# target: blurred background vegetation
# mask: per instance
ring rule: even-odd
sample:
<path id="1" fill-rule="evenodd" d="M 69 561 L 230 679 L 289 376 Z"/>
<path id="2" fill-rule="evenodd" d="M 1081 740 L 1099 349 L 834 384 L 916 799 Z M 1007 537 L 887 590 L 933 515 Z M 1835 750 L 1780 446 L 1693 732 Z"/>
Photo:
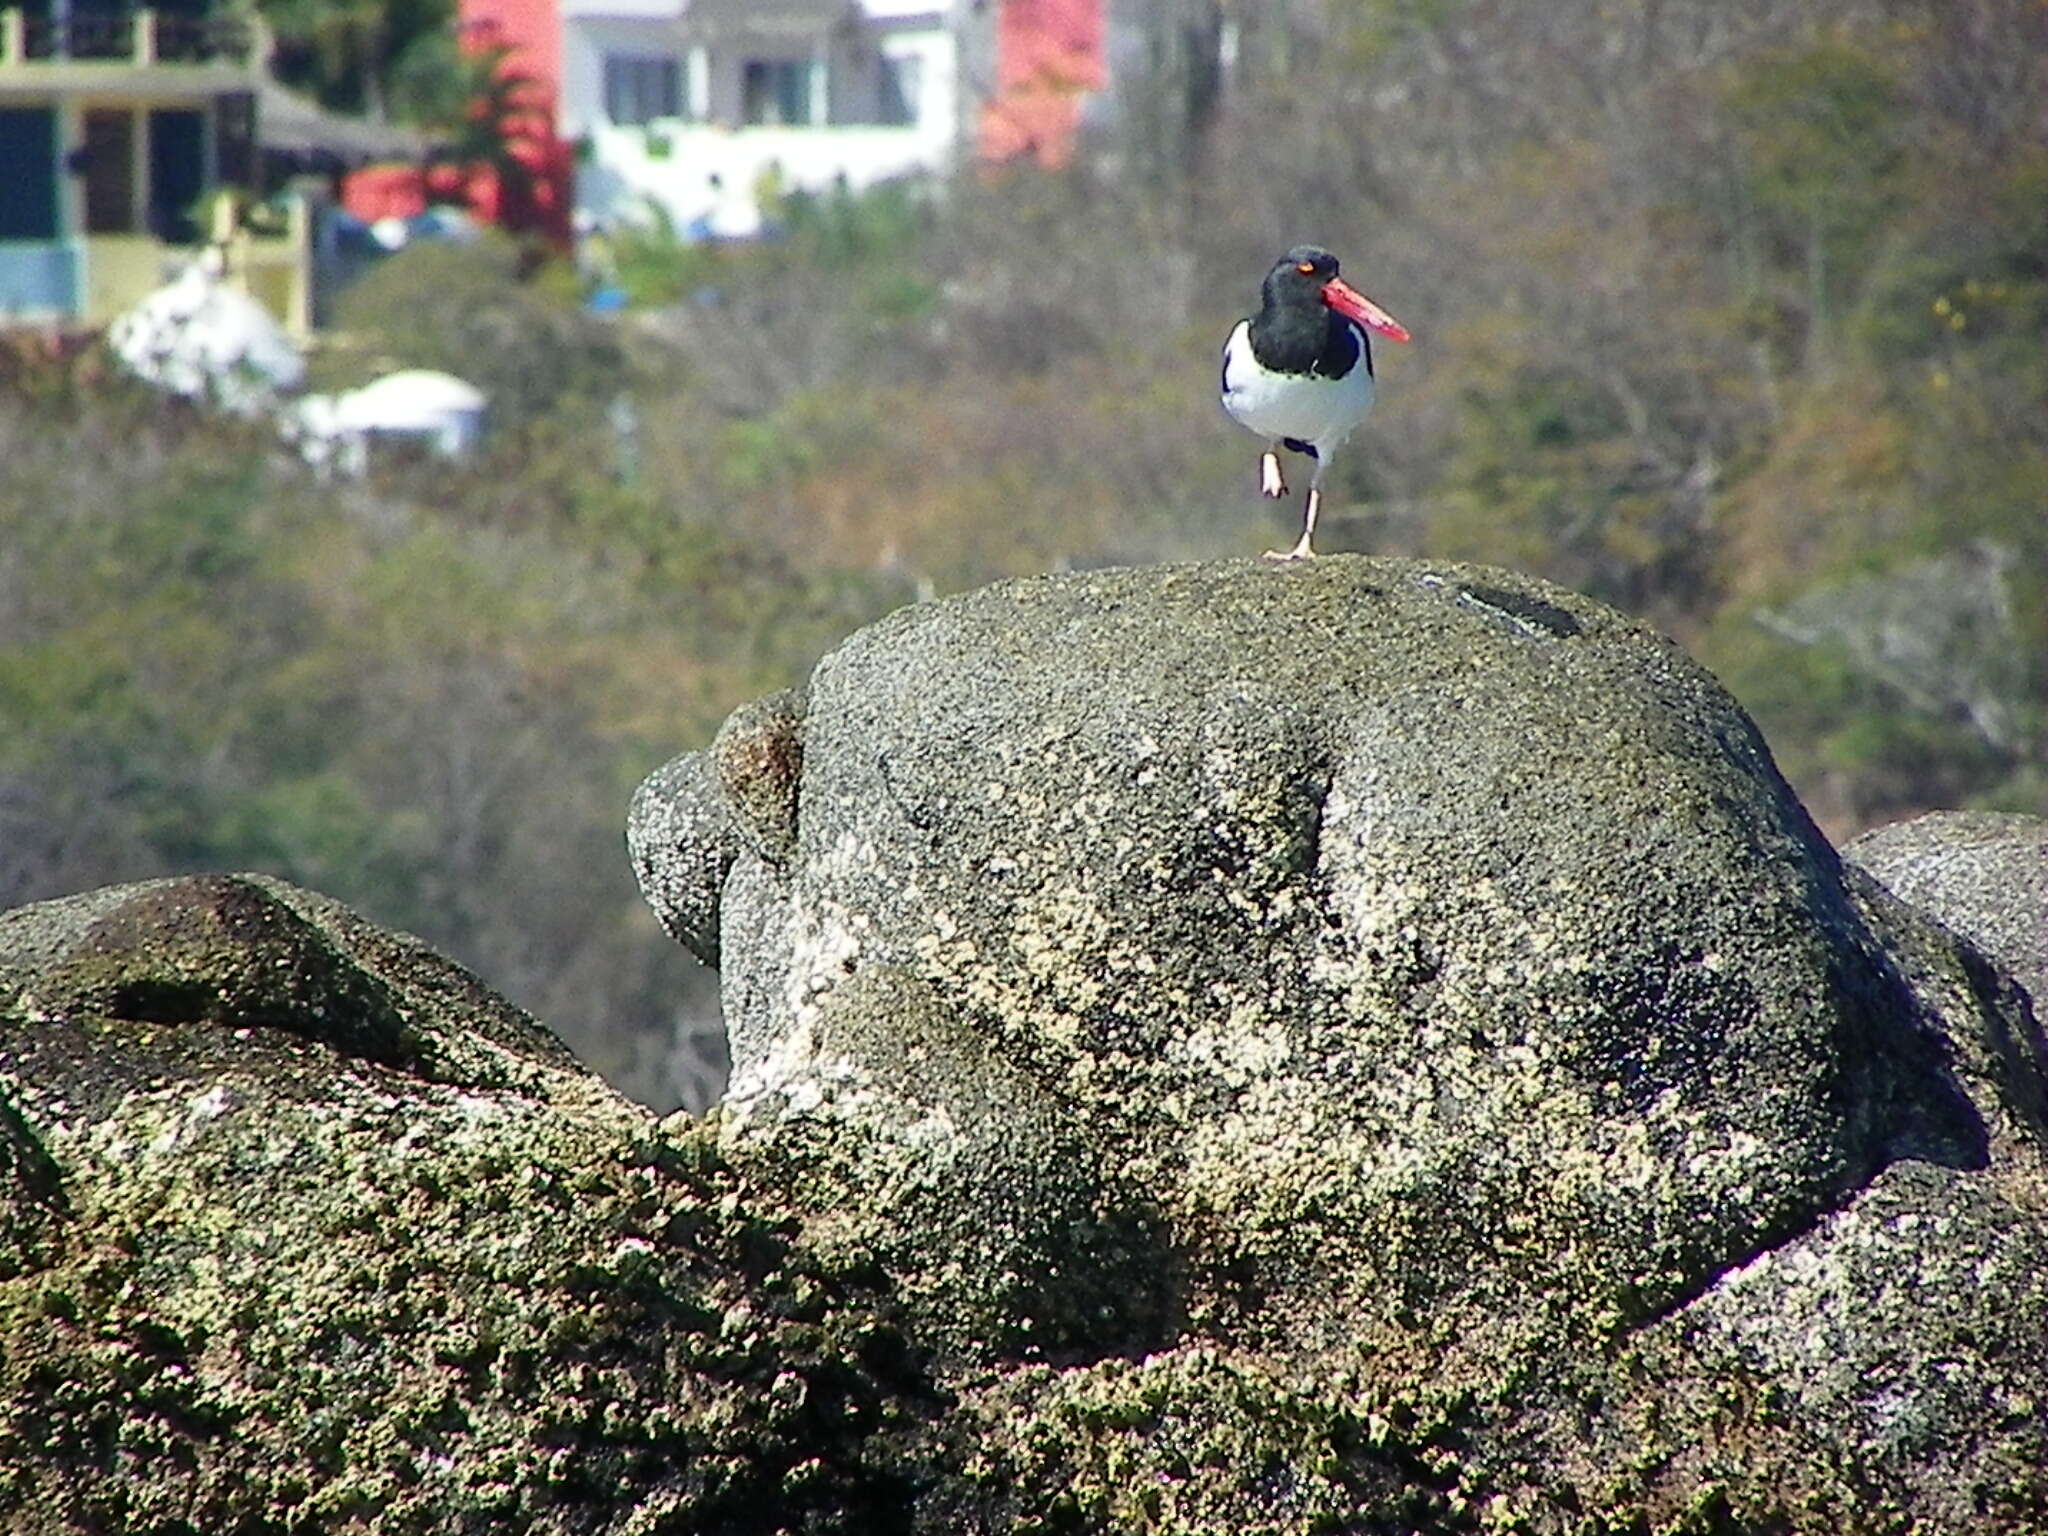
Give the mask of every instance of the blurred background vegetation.
<path id="1" fill-rule="evenodd" d="M 949 186 L 789 204 L 777 243 L 704 249 L 653 228 L 612 244 L 624 314 L 586 314 L 579 274 L 499 242 L 409 249 L 347 294 L 329 372 L 363 363 L 450 368 L 490 392 L 493 432 L 481 464 L 383 463 L 366 483 L 320 484 L 258 428 L 204 418 L 118 383 L 98 359 L 6 355 L 0 410 L 0 905 L 162 872 L 257 866 L 322 889 L 453 953 L 556 1027 L 591 1064 L 657 1107 L 706 1102 L 722 1073 L 713 988 L 655 929 L 633 890 L 619 836 L 631 786 L 746 698 L 795 682 L 840 635 L 910 599 L 1047 568 L 1253 553 L 1288 535 L 1297 511 L 1255 497 L 1255 445 L 1214 406 L 1215 349 L 1280 248 L 1315 239 L 1418 335 L 1381 361 L 1382 407 L 1339 467 L 1326 546 L 1485 560 L 1534 570 L 1659 622 L 1712 665 L 1759 719 L 1792 783 L 1837 838 L 1930 806 L 2048 807 L 2048 10 L 2034 0 L 1280 0 L 1152 0 L 1118 115 L 1069 171 L 971 170 Z M 363 1 L 327 48 L 337 101 L 403 94 L 400 7 Z M 373 87 L 344 63 L 368 38 L 387 72 Z M 1235 62 L 1213 67 L 1227 23 Z"/>

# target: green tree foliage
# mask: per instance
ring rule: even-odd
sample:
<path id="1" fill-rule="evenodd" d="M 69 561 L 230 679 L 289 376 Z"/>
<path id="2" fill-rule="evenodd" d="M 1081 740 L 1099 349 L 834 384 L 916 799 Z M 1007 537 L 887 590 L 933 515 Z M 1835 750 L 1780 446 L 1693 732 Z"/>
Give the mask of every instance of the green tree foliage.
<path id="1" fill-rule="evenodd" d="M 1751 60 L 1724 100 L 1761 236 L 1772 244 L 1769 268 L 1804 267 L 1805 332 L 1817 366 L 1832 328 L 1837 296 L 1856 293 L 1890 215 L 1900 206 L 1902 150 L 1896 132 L 1905 105 L 1888 59 L 1834 37 Z"/>
<path id="2" fill-rule="evenodd" d="M 386 121 L 397 107 L 415 122 L 435 123 L 429 113 L 467 78 L 462 60 L 454 46 L 455 0 L 256 0 L 278 43 L 274 66 L 284 81 L 309 91 L 328 107 Z"/>
<path id="3" fill-rule="evenodd" d="M 446 947 L 555 1024 L 592 1063 L 657 1103 L 704 1097 L 717 1072 L 705 985 L 644 915 L 618 846 L 623 806 L 637 775 L 713 723 L 713 703 L 749 682 L 687 685 L 629 578 L 551 530 L 492 527 L 476 509 L 430 510 L 426 498 L 449 487 L 431 475 L 384 494 L 320 488 L 258 431 L 196 420 L 119 390 L 75 400 L 0 404 L 0 446 L 10 467 L 0 497 L 0 828 L 8 846 L 0 902 L 12 903 L 102 882 L 185 870 L 253 867 L 291 874 Z"/>
<path id="4" fill-rule="evenodd" d="M 1280 0 L 1255 7 L 1179 0 L 1161 9 L 1156 88 L 1067 173 L 977 169 L 942 190 L 787 200 L 778 242 L 702 249 L 657 226 L 611 233 L 617 278 L 638 306 L 614 321 L 581 313 L 575 275 L 502 241 L 408 250 L 347 295 L 320 388 L 401 366 L 448 368 L 491 395 L 491 448 L 471 469 L 382 461 L 366 485 L 320 486 L 252 429 L 203 421 L 53 367 L 14 369 L 0 402 L 0 868 L 8 901 L 174 869 L 256 865 L 323 888 L 446 946 L 563 1029 L 593 1061 L 662 1103 L 706 1091 L 676 1000 L 707 1004 L 632 896 L 618 833 L 631 784 L 746 698 L 793 683 L 847 630 L 921 594 L 1059 566 L 1255 552 L 1295 513 L 1255 496 L 1253 446 L 1214 407 L 1215 350 L 1278 248 L 1318 239 L 1418 337 L 1379 352 L 1382 405 L 1335 468 L 1327 543 L 1531 568 L 1657 619 L 1705 655 L 1757 715 L 1793 782 L 1835 834 L 1937 803 L 2048 807 L 2048 10 L 2032 0 L 1559 0 Z M 1212 76 L 1196 57 L 1228 24 L 1235 52 Z"/>
<path id="5" fill-rule="evenodd" d="M 361 382 L 368 363 L 441 369 L 471 380 L 489 396 L 494 428 L 519 432 L 537 429 L 581 430 L 627 380 L 625 350 L 617 329 L 582 313 L 570 302 L 537 253 L 489 229 L 473 243 L 422 241 L 407 247 L 343 291 L 335 307 L 335 329 L 347 344 L 318 360 L 316 384 Z"/>

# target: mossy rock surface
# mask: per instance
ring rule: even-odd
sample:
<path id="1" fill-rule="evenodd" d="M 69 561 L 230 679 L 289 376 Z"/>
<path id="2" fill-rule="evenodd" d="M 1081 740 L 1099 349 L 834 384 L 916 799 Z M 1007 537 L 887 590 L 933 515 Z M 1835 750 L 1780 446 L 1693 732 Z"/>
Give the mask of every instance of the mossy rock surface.
<path id="1" fill-rule="evenodd" d="M 0 916 L 0 1123 L 7 1131 L 7 1260 L 0 1287 L 0 1528 L 29 1531 L 496 1531 L 873 1529 L 858 1512 L 905 1506 L 885 1443 L 928 1412 L 934 1399 L 870 1280 L 828 1271 L 799 1254 L 787 1204 L 750 1190 L 699 1126 L 666 1132 L 575 1064 L 552 1037 L 457 967 L 321 898 L 263 878 L 228 876 L 121 887 Z"/>

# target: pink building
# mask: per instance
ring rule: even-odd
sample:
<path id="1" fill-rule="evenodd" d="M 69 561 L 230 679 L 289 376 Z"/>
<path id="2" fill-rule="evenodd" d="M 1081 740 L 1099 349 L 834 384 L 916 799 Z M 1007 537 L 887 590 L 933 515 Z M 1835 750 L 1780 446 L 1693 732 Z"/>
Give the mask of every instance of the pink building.
<path id="1" fill-rule="evenodd" d="M 1107 87 L 1103 0 L 1002 0 L 996 28 L 995 90 L 981 109 L 977 146 L 980 157 L 994 162 L 1028 158 L 1048 168 L 1064 164 L 1073 153 L 1086 97 Z"/>

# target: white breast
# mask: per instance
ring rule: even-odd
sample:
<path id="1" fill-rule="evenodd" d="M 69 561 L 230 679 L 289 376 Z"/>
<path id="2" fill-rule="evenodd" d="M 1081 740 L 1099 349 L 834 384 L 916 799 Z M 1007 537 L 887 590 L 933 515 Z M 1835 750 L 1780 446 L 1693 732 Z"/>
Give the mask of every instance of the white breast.
<path id="1" fill-rule="evenodd" d="M 1249 340 L 1249 321 L 1241 321 L 1230 335 L 1223 353 L 1222 402 L 1228 414 L 1247 428 L 1269 439 L 1294 438 L 1330 451 L 1338 447 L 1371 409 L 1375 386 L 1363 355 L 1343 379 L 1276 373 L 1258 364 Z M 1358 334 L 1361 350 L 1366 345 L 1363 333 Z"/>

